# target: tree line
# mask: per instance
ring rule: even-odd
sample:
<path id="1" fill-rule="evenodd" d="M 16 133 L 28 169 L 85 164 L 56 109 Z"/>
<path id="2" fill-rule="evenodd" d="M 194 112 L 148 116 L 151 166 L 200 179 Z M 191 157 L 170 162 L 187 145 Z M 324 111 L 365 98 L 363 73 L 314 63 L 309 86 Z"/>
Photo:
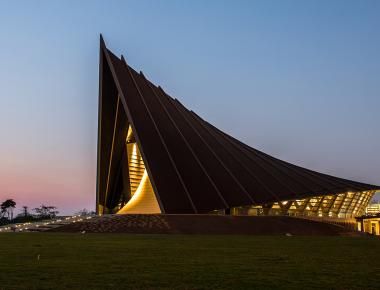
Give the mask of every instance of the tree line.
<path id="1" fill-rule="evenodd" d="M 14 216 L 14 210 L 16 207 L 16 202 L 12 199 L 7 199 L 0 204 L 0 225 L 11 223 L 27 222 L 45 219 L 51 219 L 57 216 L 59 212 L 55 206 L 51 206 L 42 204 L 41 206 L 32 209 L 31 213 L 28 206 L 22 206 L 22 212 L 15 217 Z"/>

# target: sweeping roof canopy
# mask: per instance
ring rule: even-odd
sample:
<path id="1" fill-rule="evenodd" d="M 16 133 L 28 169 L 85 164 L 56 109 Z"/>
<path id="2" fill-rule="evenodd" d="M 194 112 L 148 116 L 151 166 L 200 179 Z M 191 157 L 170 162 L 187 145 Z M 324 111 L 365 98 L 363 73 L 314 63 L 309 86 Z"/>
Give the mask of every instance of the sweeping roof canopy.
<path id="1" fill-rule="evenodd" d="M 379 186 L 367 184 L 327 175 L 294 165 L 270 156 L 243 143 L 218 129 L 184 106 L 176 99 L 171 97 L 159 86 L 154 85 L 142 73 L 138 73 L 127 64 L 124 58 L 115 56 L 106 46 L 101 37 L 100 58 L 100 86 L 98 164 L 98 203 L 111 209 L 119 199 L 106 192 L 114 192 L 117 196 L 118 187 L 110 188 L 117 178 L 118 168 L 122 166 L 122 148 L 125 144 L 128 127 L 131 126 L 162 213 L 205 213 L 213 210 L 248 205 L 261 205 L 286 200 L 291 200 L 351 191 L 379 190 Z M 114 127 L 116 117 L 118 126 Z"/>

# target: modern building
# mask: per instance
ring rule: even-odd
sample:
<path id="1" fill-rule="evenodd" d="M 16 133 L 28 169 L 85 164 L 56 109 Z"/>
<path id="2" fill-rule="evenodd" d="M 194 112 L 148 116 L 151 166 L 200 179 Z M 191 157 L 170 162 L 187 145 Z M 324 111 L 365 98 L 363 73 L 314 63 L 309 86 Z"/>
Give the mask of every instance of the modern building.
<path id="1" fill-rule="evenodd" d="M 351 217 L 363 214 L 370 199 L 380 187 L 336 177 L 306 169 L 272 157 L 245 144 L 218 129 L 184 106 L 176 99 L 171 97 L 160 87 L 149 81 L 142 72 L 137 72 L 128 65 L 123 57 L 119 58 L 109 51 L 101 37 L 100 52 L 99 125 L 98 138 L 97 189 L 96 207 L 99 214 L 116 213 L 122 214 L 133 213 L 167 213 L 190 214 L 223 213 L 260 215 L 267 214 L 305 215 L 327 217 Z"/>
<path id="2" fill-rule="evenodd" d="M 374 235 L 380 235 L 380 214 L 375 214 L 377 215 L 368 215 L 357 217 L 356 216 L 357 226 L 357 230 L 363 232 L 368 233 Z"/>
<path id="3" fill-rule="evenodd" d="M 380 202 L 378 203 L 374 203 L 370 204 L 367 206 L 365 211 L 366 215 L 371 215 L 380 214 Z"/>

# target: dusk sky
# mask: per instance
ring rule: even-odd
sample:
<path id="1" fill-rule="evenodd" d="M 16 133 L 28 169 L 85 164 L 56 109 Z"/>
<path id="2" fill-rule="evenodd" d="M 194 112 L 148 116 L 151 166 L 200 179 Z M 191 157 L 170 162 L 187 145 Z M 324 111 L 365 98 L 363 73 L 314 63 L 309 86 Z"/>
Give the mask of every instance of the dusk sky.
<path id="1" fill-rule="evenodd" d="M 127 62 L 211 123 L 255 148 L 287 161 L 315 170 L 341 177 L 374 184 L 380 183 L 380 1 L 319 0 L 315 1 L 152 1 L 0 1 L 0 199 L 13 198 L 17 203 L 17 213 L 24 204 L 32 208 L 44 203 L 57 206 L 62 214 L 69 214 L 83 208 L 94 210 L 95 204 L 99 39 L 101 32 L 109 48 L 118 55 L 123 54 Z"/>

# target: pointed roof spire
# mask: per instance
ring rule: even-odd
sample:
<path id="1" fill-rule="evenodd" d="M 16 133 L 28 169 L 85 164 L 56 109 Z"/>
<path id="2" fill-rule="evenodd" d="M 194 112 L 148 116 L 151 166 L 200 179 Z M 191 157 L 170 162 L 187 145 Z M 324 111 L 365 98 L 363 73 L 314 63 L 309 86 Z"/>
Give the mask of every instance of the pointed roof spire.
<path id="1" fill-rule="evenodd" d="M 101 33 L 99 34 L 100 48 L 102 49 L 106 49 L 106 45 L 102 34 Z"/>

